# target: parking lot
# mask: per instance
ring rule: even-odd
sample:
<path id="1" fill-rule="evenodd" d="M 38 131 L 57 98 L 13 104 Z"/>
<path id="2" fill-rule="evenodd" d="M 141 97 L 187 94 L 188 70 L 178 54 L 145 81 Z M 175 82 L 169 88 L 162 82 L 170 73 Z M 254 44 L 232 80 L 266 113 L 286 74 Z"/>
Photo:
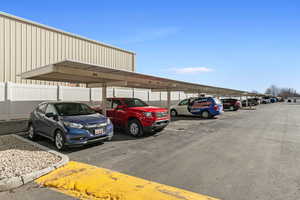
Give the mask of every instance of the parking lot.
<path id="1" fill-rule="evenodd" d="M 235 112 L 226 112 L 217 119 L 203 120 L 196 117 L 176 117 L 170 125 L 161 133 L 154 135 L 148 135 L 138 139 L 118 132 L 112 141 L 76 149 L 71 149 L 65 152 L 72 160 L 110 169 L 165 184 L 226 200 L 259 199 L 257 200 L 278 199 L 294 200 L 300 198 L 300 174 L 299 170 L 300 162 L 299 156 L 300 150 L 300 117 L 299 113 L 300 105 L 296 104 L 278 103 L 277 104 L 261 105 L 255 110 L 242 110 Z M 71 198 L 45 188 L 38 188 L 35 184 L 31 183 L 13 191 L 0 193 L 0 199 L 39 199 L 39 194 L 43 194 L 43 199 L 64 199 Z M 54 148 L 47 140 L 41 139 L 39 143 Z"/>

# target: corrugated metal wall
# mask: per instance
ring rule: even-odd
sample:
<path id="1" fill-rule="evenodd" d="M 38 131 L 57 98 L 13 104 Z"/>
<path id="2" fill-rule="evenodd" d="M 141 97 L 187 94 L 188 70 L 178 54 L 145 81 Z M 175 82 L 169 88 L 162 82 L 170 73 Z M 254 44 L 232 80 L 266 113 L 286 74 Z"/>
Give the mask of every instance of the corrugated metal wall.
<path id="1" fill-rule="evenodd" d="M 41 81 L 22 80 L 17 75 L 23 72 L 42 66 L 66 59 L 78 60 L 79 61 L 107 66 L 108 67 L 133 71 L 135 70 L 135 54 L 127 51 L 86 39 L 37 24 L 7 15 L 0 13 L 0 82 L 32 83 L 45 84 L 51 85 L 56 83 Z"/>

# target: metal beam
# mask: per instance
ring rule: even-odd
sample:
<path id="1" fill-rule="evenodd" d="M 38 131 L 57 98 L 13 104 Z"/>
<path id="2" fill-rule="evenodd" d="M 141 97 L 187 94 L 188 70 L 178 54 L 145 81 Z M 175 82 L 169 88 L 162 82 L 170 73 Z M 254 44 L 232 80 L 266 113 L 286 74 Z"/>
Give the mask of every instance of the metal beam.
<path id="1" fill-rule="evenodd" d="M 104 86 L 102 85 L 106 85 L 106 87 L 114 87 L 112 86 L 121 87 L 126 87 L 127 85 L 127 81 L 110 81 L 112 82 L 98 83 L 91 83 L 87 84 L 87 88 L 99 88 Z"/>

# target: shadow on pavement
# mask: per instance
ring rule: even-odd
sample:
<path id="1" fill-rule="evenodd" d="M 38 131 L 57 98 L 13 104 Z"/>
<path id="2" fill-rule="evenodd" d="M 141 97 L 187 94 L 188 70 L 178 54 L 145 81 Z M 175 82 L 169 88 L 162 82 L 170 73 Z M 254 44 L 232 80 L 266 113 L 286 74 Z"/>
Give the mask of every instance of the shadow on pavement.
<path id="1" fill-rule="evenodd" d="M 195 120 L 199 121 L 200 120 L 214 120 L 218 118 L 216 117 L 215 117 L 207 119 L 202 118 L 199 116 L 194 115 L 196 116 L 194 116 L 182 115 L 180 116 L 172 117 L 171 120 L 171 122 L 174 122 L 182 120 L 189 120 L 187 121 Z"/>
<path id="2" fill-rule="evenodd" d="M 114 134 L 113 138 L 111 141 L 101 142 L 97 142 L 89 144 L 82 146 L 73 147 L 69 147 L 65 150 L 60 153 L 67 154 L 68 154 L 76 152 L 104 144 L 105 143 L 122 141 L 135 140 L 140 140 L 146 138 L 150 136 L 153 136 L 157 133 L 146 133 L 144 136 L 140 137 L 134 137 L 129 135 L 124 132 L 118 131 L 117 130 Z M 38 137 L 35 142 L 48 148 L 53 150 L 57 151 L 57 150 L 54 145 L 53 141 L 51 141 L 51 140 L 41 136 L 38 136 Z M 18 135 L 19 135 L 29 140 L 29 139 L 26 132 L 18 133 Z"/>

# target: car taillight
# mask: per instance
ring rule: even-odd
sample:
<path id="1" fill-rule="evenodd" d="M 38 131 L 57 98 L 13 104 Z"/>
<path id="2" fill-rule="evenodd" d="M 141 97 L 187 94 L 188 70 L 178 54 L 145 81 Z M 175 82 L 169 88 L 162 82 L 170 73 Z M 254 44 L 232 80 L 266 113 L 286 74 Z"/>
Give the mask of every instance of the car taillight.
<path id="1" fill-rule="evenodd" d="M 218 105 L 214 105 L 214 110 L 216 111 L 220 110 L 219 109 Z"/>

